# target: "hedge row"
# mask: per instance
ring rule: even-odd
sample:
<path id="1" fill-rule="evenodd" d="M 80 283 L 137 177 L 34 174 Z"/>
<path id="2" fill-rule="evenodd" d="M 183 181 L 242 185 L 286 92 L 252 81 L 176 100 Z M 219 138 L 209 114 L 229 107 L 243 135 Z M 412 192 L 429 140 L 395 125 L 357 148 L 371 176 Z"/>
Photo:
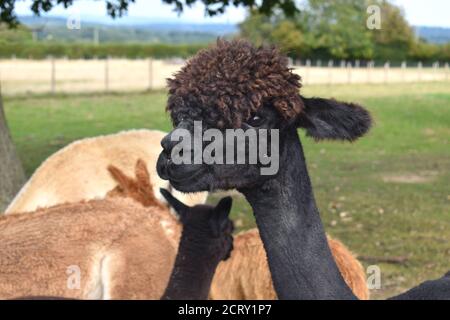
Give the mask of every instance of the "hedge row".
<path id="1" fill-rule="evenodd" d="M 178 57 L 185 58 L 193 55 L 199 50 L 205 47 L 205 45 L 166 45 L 162 44 L 152 45 L 128 44 L 127 45 L 119 44 L 104 44 L 100 45 L 86 44 L 39 44 L 4 44 L 0 45 L 0 58 L 6 58 L 15 57 L 20 58 L 43 59 L 49 56 L 60 57 L 66 57 L 72 59 L 84 59 L 112 57 L 121 57 L 133 59 L 150 57 L 159 58 L 167 58 Z"/>
<path id="2" fill-rule="evenodd" d="M 66 57 L 72 59 L 86 59 L 112 57 L 120 57 L 134 59 L 151 57 L 156 58 L 171 58 L 175 57 L 186 58 L 192 56 L 199 50 L 207 46 L 206 44 L 186 44 L 182 45 L 160 44 L 104 44 L 98 45 L 90 44 L 44 43 L 0 43 L 0 58 L 9 58 L 13 56 L 20 58 L 43 59 L 49 56 L 60 57 Z M 378 48 L 373 59 L 380 62 L 389 61 L 399 63 L 404 60 L 413 61 L 432 62 L 437 61 L 446 62 L 450 61 L 450 44 L 445 45 L 421 44 L 412 49 L 409 53 L 402 52 L 397 48 Z M 311 51 L 307 58 L 314 60 L 320 59 L 325 60 L 332 59 L 339 60 L 339 59 L 325 55 L 321 52 Z M 291 51 L 289 53 L 295 60 L 301 55 Z"/>

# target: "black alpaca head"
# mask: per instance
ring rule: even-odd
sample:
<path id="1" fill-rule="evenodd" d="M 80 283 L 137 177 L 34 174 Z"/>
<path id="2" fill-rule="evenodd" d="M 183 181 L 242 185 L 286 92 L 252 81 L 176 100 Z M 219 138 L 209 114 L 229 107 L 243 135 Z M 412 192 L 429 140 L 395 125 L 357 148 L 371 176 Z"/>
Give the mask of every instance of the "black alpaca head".
<path id="1" fill-rule="evenodd" d="M 160 188 L 161 193 L 178 214 L 183 227 L 183 234 L 191 238 L 196 238 L 205 241 L 203 244 L 210 248 L 212 252 L 216 254 L 218 260 L 226 260 L 230 255 L 233 245 L 232 233 L 234 229 L 233 222 L 229 219 L 229 215 L 232 205 L 232 197 L 223 197 L 216 206 L 206 205 L 198 205 L 191 207 L 186 205 L 174 197 L 168 190 Z"/>
<path id="2" fill-rule="evenodd" d="M 194 121 L 202 121 L 202 130 L 216 128 L 223 132 L 227 129 L 242 129 L 246 134 L 251 130 L 257 134 L 263 131 L 267 131 L 266 148 L 269 152 L 268 156 L 272 158 L 270 143 L 276 140 L 270 129 L 278 129 L 279 153 L 289 152 L 289 144 L 297 141 L 296 128 L 302 128 L 306 130 L 307 135 L 317 140 L 328 139 L 353 141 L 366 133 L 371 125 L 371 118 L 368 112 L 359 105 L 326 99 L 314 98 L 309 99 L 299 95 L 300 77 L 289 69 L 286 57 L 282 56 L 275 48 L 267 47 L 256 48 L 246 41 L 218 41 L 217 45 L 201 52 L 189 61 L 186 66 L 169 81 L 169 96 L 168 107 L 175 129 L 162 140 L 163 151 L 158 160 L 157 169 L 161 178 L 170 180 L 174 187 L 182 191 L 189 192 L 220 189 L 245 188 L 260 185 L 274 176 L 261 174 L 261 168 L 268 165 L 259 159 L 254 163 L 206 163 L 175 163 L 171 157 L 178 140 L 174 136 L 181 128 L 192 137 L 194 136 Z M 280 161 L 279 166 L 288 165 L 287 161 L 302 161 L 302 159 L 289 159 L 285 156 Z M 223 134 L 223 152 L 234 137 L 230 138 Z M 246 141 L 245 156 L 249 160 L 248 141 Z M 209 143 L 203 142 L 203 148 Z"/>

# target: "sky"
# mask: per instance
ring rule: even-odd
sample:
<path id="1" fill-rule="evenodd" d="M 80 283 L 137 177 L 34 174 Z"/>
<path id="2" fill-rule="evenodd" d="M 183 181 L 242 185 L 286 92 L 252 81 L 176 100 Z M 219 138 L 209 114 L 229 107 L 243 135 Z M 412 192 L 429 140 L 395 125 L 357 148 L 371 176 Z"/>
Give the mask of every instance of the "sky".
<path id="1" fill-rule="evenodd" d="M 165 4 L 160 0 L 136 0 L 136 4 L 131 4 L 127 16 L 122 22 L 137 20 L 146 20 L 146 22 L 177 22 L 204 23 L 237 23 L 242 21 L 246 17 L 246 12 L 244 8 L 229 7 L 224 15 L 214 17 L 204 17 L 204 5 L 196 4 L 190 8 L 185 9 L 181 16 L 173 11 L 172 6 Z M 395 4 L 403 8 L 407 19 L 412 25 L 443 27 L 450 27 L 450 0 L 390 0 Z M 82 18 L 84 16 L 89 19 L 102 17 L 104 22 L 109 20 L 106 16 L 105 1 L 77 0 L 71 9 L 66 10 L 60 6 L 51 11 L 51 16 L 66 16 L 73 12 L 79 12 Z M 29 9 L 31 0 L 17 1 L 16 8 L 16 13 L 20 15 L 30 15 L 31 11 Z"/>

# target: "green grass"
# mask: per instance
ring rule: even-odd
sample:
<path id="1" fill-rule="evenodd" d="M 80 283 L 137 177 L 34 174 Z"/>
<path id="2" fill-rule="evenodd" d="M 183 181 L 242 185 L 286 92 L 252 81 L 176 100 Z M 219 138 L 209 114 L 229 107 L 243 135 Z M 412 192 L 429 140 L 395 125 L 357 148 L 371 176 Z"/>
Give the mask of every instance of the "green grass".
<path id="1" fill-rule="evenodd" d="M 407 261 L 400 264 L 369 262 L 363 261 L 365 265 L 375 263 L 380 266 L 382 273 L 382 290 L 371 291 L 374 298 L 382 298 L 401 291 L 423 280 L 439 276 L 450 269 L 450 85 L 446 83 L 429 83 L 429 84 L 326 86 L 310 86 L 303 89 L 305 95 L 329 96 L 358 102 L 366 106 L 373 114 L 376 124 L 368 136 L 353 144 L 330 142 L 315 143 L 301 135 L 317 200 L 327 232 L 345 243 L 353 252 L 368 257 L 405 257 Z M 171 125 L 164 111 L 166 92 L 152 92 L 136 94 L 81 95 L 28 97 L 7 97 L 4 102 L 11 132 L 28 175 L 48 156 L 71 141 L 84 137 L 110 133 L 129 128 L 153 128 L 169 130 Z M 250 209 L 244 199 L 236 197 L 232 215 L 240 230 L 255 226 Z M 211 196 L 211 201 L 216 201 L 219 195 Z"/>

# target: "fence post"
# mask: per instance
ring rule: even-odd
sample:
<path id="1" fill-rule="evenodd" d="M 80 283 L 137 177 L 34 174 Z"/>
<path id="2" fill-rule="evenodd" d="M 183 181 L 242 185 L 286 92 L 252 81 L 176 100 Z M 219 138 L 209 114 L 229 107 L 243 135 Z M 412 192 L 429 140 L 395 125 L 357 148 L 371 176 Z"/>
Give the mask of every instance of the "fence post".
<path id="1" fill-rule="evenodd" d="M 333 74 L 332 74 L 333 72 L 334 62 L 333 60 L 329 60 L 328 63 L 328 75 L 329 79 L 328 81 L 330 85 L 331 85 L 333 81 L 333 76 L 332 78 Z"/>
<path id="2" fill-rule="evenodd" d="M 449 78 L 449 63 L 447 63 L 449 62 L 445 63 L 445 72 L 444 70 L 445 74 L 445 80 L 447 80 L 448 82 Z"/>
<path id="3" fill-rule="evenodd" d="M 402 78 L 402 82 L 407 82 L 406 79 L 406 73 L 407 63 L 408 62 L 404 61 L 401 64 L 402 73 L 401 71 Z"/>
<path id="4" fill-rule="evenodd" d="M 360 60 L 358 59 L 356 60 L 355 61 L 355 68 L 360 68 Z"/>
<path id="5" fill-rule="evenodd" d="M 290 57 L 288 57 L 288 67 L 291 68 L 294 66 L 294 60 Z"/>
<path id="6" fill-rule="evenodd" d="M 148 60 L 148 70 L 149 82 L 148 84 L 149 88 L 147 89 L 152 90 L 153 88 L 153 60 L 154 59 L 150 58 Z"/>
<path id="7" fill-rule="evenodd" d="M 51 93 L 54 94 L 55 92 L 55 87 L 56 83 L 55 76 L 55 60 L 53 56 L 50 56 L 51 66 Z"/>
<path id="8" fill-rule="evenodd" d="M 351 84 L 352 78 L 352 64 L 350 60 L 347 64 L 347 80 L 348 84 Z"/>
<path id="9" fill-rule="evenodd" d="M 109 90 L 109 57 L 108 55 L 105 59 L 104 74 L 104 79 L 105 91 L 108 92 Z"/>
<path id="10" fill-rule="evenodd" d="M 367 70 L 367 83 L 371 83 L 371 73 L 372 65 L 372 61 L 368 61 L 367 64 L 366 68 Z"/>
<path id="11" fill-rule="evenodd" d="M 391 62 L 387 61 L 384 66 L 384 83 L 388 84 L 389 75 L 390 63 Z"/>
<path id="12" fill-rule="evenodd" d="M 437 60 L 434 64 L 433 62 L 433 67 L 435 76 L 435 80 L 438 81 L 440 80 L 439 77 L 440 79 L 439 74 L 439 68 L 440 64 Z"/>
<path id="13" fill-rule="evenodd" d="M 305 83 L 311 84 L 309 83 L 311 83 L 309 77 L 310 73 L 311 61 L 312 60 L 308 59 L 306 61 L 305 67 L 306 65 L 305 78 Z"/>
<path id="14" fill-rule="evenodd" d="M 422 79 L 422 66 L 423 68 L 422 62 L 418 62 L 418 81 L 420 82 Z"/>

